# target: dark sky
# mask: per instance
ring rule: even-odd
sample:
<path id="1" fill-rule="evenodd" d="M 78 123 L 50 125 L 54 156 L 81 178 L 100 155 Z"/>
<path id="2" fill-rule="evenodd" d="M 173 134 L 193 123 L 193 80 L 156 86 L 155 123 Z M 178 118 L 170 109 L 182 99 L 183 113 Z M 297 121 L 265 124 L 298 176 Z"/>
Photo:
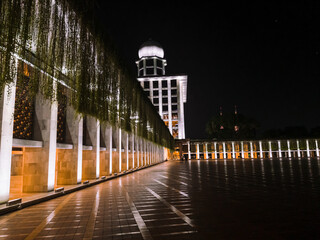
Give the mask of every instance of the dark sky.
<path id="1" fill-rule="evenodd" d="M 166 70 L 166 74 L 188 74 L 188 98 L 185 106 L 186 138 L 206 138 L 205 125 L 211 116 L 218 113 L 219 106 L 223 106 L 223 112 L 231 112 L 236 103 L 239 112 L 255 119 L 261 123 L 261 131 L 272 128 L 281 128 L 302 125 L 310 128 L 320 126 L 320 1 L 236 1 L 236 3 L 228 1 L 211 1 L 207 3 L 200 1 L 172 1 L 168 3 L 163 1 L 113 1 L 100 0 L 101 18 L 123 57 L 132 69 L 136 70 L 135 62 L 138 57 L 138 50 L 141 44 L 150 38 L 160 43 L 163 47 L 168 64 Z"/>

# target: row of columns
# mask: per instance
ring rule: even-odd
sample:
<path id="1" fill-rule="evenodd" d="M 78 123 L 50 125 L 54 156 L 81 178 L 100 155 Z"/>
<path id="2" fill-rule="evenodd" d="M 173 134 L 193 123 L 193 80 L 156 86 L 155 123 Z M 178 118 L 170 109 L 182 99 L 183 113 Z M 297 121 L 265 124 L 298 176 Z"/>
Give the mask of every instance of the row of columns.
<path id="1" fill-rule="evenodd" d="M 22 158 L 22 192 L 45 192 L 54 190 L 55 186 L 60 185 L 78 184 L 85 180 L 92 179 L 96 179 L 102 176 L 124 171 L 138 167 L 154 164 L 164 160 L 165 149 L 162 147 L 142 138 L 106 124 L 102 124 L 96 119 L 92 117 L 86 117 L 87 121 L 87 132 L 91 141 L 90 146 L 86 146 L 83 140 L 84 125 L 82 116 L 78 115 L 70 106 L 67 107 L 66 122 L 70 137 L 70 144 L 65 144 L 57 143 L 57 116 L 58 102 L 46 100 L 39 93 L 35 99 L 35 112 L 38 129 L 39 141 L 23 140 L 13 139 L 13 127 L 15 100 L 16 79 L 11 85 L 6 85 L 0 99 L 0 204 L 9 200 L 12 161 L 20 161 Z M 18 157 L 12 154 L 12 147 L 22 147 L 22 156 Z M 56 83 L 53 88 L 56 89 Z"/>
<path id="2" fill-rule="evenodd" d="M 242 158 L 246 158 L 245 155 L 246 153 L 250 153 L 251 158 L 257 158 L 259 152 L 259 157 L 263 159 L 263 153 L 266 152 L 268 153 L 268 157 L 271 158 L 273 157 L 273 153 L 278 151 L 278 157 L 283 157 L 283 152 L 288 152 L 288 157 L 292 157 L 292 152 L 295 151 L 290 149 L 290 142 L 291 141 L 287 140 L 287 150 L 283 151 L 281 148 L 281 141 L 277 141 L 278 148 L 277 151 L 272 151 L 272 142 L 268 140 L 268 151 L 264 151 L 262 147 L 262 141 L 258 141 L 258 149 L 254 149 L 254 142 L 250 140 L 249 144 L 250 148 L 246 151 L 244 149 L 244 142 L 240 141 L 240 146 L 241 150 L 236 152 L 235 147 L 235 142 L 231 142 L 231 154 L 232 158 L 237 158 L 241 152 Z M 226 159 L 229 152 L 226 149 L 226 142 L 218 143 L 220 142 L 214 142 L 214 151 L 211 152 L 212 156 L 212 159 L 216 159 L 218 155 L 217 154 L 223 154 L 223 158 Z M 207 148 L 208 143 L 202 143 L 203 147 L 205 148 L 202 152 L 205 154 L 204 158 L 208 159 L 208 146 Z M 311 152 L 309 140 L 306 140 L 306 149 L 307 157 L 311 156 L 310 152 Z M 200 160 L 200 143 L 196 143 L 196 158 Z M 296 152 L 298 157 L 301 157 L 301 151 L 299 144 L 299 140 L 296 140 L 297 148 Z M 315 140 L 315 150 L 317 158 L 320 156 L 318 144 L 318 140 Z M 189 140 L 187 144 L 188 154 L 188 159 L 191 159 L 191 148 Z M 222 144 L 222 152 L 217 151 L 217 144 Z"/>

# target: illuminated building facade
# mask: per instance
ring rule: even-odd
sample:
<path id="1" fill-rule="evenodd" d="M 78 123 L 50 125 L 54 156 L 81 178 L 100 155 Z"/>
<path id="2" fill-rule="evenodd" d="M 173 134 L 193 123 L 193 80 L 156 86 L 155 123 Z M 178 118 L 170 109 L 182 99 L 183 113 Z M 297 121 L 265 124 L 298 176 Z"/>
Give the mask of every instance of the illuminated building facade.
<path id="1" fill-rule="evenodd" d="M 154 41 L 150 40 L 141 45 L 138 54 L 140 59 L 136 62 L 138 70 L 138 80 L 146 93 L 156 108 L 159 114 L 169 129 L 175 139 L 185 139 L 184 103 L 187 101 L 187 85 L 188 75 L 166 75 L 165 68 L 168 62 L 164 58 L 164 51 L 160 44 Z"/>

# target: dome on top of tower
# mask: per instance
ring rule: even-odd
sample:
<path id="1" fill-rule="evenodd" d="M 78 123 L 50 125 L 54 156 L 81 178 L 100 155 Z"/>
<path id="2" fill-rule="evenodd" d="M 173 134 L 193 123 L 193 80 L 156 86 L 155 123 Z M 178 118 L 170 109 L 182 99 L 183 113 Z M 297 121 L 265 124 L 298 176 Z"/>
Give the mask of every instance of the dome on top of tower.
<path id="1" fill-rule="evenodd" d="M 146 57 L 156 57 L 163 58 L 164 56 L 164 51 L 161 45 L 157 42 L 152 40 L 149 40 L 145 42 L 140 46 L 138 54 L 139 56 L 139 58 Z"/>

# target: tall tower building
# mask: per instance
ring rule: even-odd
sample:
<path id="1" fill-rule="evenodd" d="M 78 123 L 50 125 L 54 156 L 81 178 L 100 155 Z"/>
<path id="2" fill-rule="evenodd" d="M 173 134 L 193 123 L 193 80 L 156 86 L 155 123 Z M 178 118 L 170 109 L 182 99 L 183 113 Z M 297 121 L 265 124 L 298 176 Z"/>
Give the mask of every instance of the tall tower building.
<path id="1" fill-rule="evenodd" d="M 174 138 L 179 139 L 184 139 L 185 137 L 184 104 L 187 100 L 187 75 L 165 75 L 165 69 L 167 62 L 164 56 L 164 51 L 160 44 L 152 40 L 149 40 L 141 45 L 138 52 L 139 60 L 136 61 L 138 72 L 138 80 L 146 93 L 158 111 L 159 114 L 169 129 Z"/>

